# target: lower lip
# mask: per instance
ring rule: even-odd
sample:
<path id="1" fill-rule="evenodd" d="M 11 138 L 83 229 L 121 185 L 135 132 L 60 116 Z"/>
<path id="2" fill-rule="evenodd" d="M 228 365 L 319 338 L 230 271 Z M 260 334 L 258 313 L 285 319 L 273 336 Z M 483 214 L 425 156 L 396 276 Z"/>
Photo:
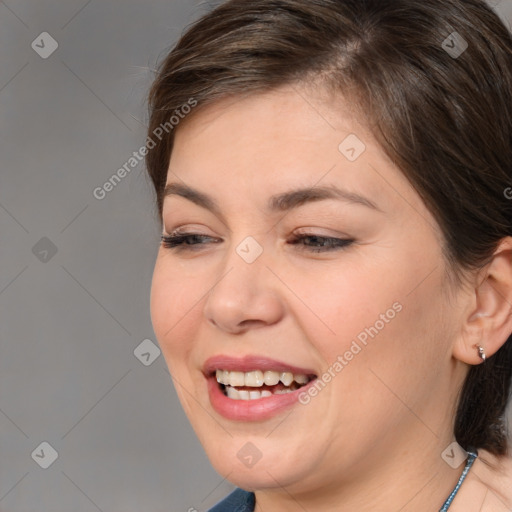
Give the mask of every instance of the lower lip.
<path id="1" fill-rule="evenodd" d="M 314 380 L 296 390 L 282 394 L 275 394 L 271 396 L 252 400 L 235 400 L 227 397 L 223 392 L 215 377 L 207 377 L 208 390 L 210 402 L 214 410 L 226 418 L 231 420 L 242 421 L 257 421 L 266 420 L 275 416 L 297 403 L 298 403 L 299 394 L 303 392 L 314 383 Z"/>

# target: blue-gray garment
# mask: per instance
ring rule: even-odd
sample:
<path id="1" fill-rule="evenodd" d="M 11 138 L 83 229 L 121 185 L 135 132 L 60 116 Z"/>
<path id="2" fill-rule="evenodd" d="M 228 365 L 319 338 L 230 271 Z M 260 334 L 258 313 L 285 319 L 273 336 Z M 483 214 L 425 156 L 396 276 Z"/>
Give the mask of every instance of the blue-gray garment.
<path id="1" fill-rule="evenodd" d="M 207 512 L 254 512 L 255 506 L 255 497 L 254 493 L 245 491 L 241 489 L 237 489 Z"/>

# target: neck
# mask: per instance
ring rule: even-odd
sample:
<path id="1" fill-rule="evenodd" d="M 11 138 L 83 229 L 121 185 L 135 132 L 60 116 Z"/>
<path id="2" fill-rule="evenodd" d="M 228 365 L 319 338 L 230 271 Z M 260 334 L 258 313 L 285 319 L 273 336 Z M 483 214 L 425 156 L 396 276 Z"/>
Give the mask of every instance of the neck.
<path id="1" fill-rule="evenodd" d="M 441 453 L 452 441 L 435 439 L 428 447 L 419 445 L 417 450 L 407 450 L 379 458 L 374 456 L 369 464 L 359 464 L 359 468 L 352 472 L 350 480 L 337 478 L 309 492 L 295 486 L 255 492 L 256 504 L 255 512 L 271 511 L 290 512 L 298 510 L 314 510 L 318 512 L 341 512 L 345 511 L 372 512 L 376 510 L 380 512 L 431 512 L 439 510 L 456 485 L 464 468 L 464 464 L 454 469 L 441 458 Z"/>

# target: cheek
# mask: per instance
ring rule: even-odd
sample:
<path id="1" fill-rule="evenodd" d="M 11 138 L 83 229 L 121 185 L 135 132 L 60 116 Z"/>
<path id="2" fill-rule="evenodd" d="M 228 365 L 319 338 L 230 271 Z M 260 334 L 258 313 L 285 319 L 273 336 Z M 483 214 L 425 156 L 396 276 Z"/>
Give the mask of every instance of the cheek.
<path id="1" fill-rule="evenodd" d="M 376 329 L 367 330 L 376 324 L 379 335 L 388 329 L 389 323 L 396 322 L 400 314 L 396 310 L 401 308 L 396 304 L 400 294 L 400 286 L 388 271 L 387 277 L 383 276 L 383 266 L 369 266 L 359 263 L 354 259 L 349 262 L 348 258 L 340 263 L 330 261 L 328 265 L 317 265 L 301 271 L 291 268 L 287 274 L 282 272 L 283 279 L 293 291 L 299 302 L 292 297 L 291 307 L 308 340 L 313 344 L 322 357 L 324 364 L 329 365 L 336 361 L 337 357 L 349 350 L 353 341 L 358 340 L 363 348 L 365 341 L 371 340 Z M 380 318 L 384 315 L 386 322 Z"/>
<path id="2" fill-rule="evenodd" d="M 204 280 L 200 284 L 198 277 L 194 278 L 183 273 L 178 266 L 167 263 L 162 256 L 156 262 L 152 281 L 150 303 L 151 318 L 154 331 L 171 372 L 175 369 L 175 364 L 183 362 L 190 350 L 190 341 L 192 332 L 199 324 L 198 316 L 200 313 L 199 309 L 194 307 L 206 290 L 202 291 Z"/>
<path id="3" fill-rule="evenodd" d="M 395 258 L 374 260 L 371 265 L 350 261 L 350 273 L 341 268 L 322 269 L 318 271 L 300 273 L 300 277 L 290 271 L 287 280 L 296 294 L 309 308 L 299 305 L 304 314 L 297 315 L 308 340 L 314 345 L 324 365 L 325 370 L 338 375 L 343 373 L 345 378 L 336 380 L 335 388 L 348 385 L 346 378 L 355 379 L 359 384 L 356 392 L 351 392 L 356 406 L 364 394 L 369 401 L 393 399 L 392 394 L 377 376 L 405 398 L 409 393 L 419 395 L 425 388 L 425 380 L 435 376 L 436 368 L 439 361 L 440 347 L 444 342 L 442 317 L 443 305 L 439 292 L 442 286 L 441 264 L 431 273 L 437 262 L 437 254 L 423 254 L 427 262 L 415 257 L 415 252 L 395 252 Z M 372 390 L 369 394 L 363 390 Z"/>

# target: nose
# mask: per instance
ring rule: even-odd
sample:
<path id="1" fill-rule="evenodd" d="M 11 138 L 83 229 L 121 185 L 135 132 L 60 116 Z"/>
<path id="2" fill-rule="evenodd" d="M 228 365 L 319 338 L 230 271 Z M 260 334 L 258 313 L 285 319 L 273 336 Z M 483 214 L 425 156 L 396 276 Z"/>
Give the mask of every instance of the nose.
<path id="1" fill-rule="evenodd" d="M 204 316 L 215 327 L 231 334 L 238 334 L 250 329 L 274 324 L 282 318 L 284 311 L 284 305 L 279 293 L 279 281 L 269 269 L 264 254 L 251 263 L 247 262 L 233 249 L 222 266 L 222 270 L 210 291 L 204 304 Z"/>

